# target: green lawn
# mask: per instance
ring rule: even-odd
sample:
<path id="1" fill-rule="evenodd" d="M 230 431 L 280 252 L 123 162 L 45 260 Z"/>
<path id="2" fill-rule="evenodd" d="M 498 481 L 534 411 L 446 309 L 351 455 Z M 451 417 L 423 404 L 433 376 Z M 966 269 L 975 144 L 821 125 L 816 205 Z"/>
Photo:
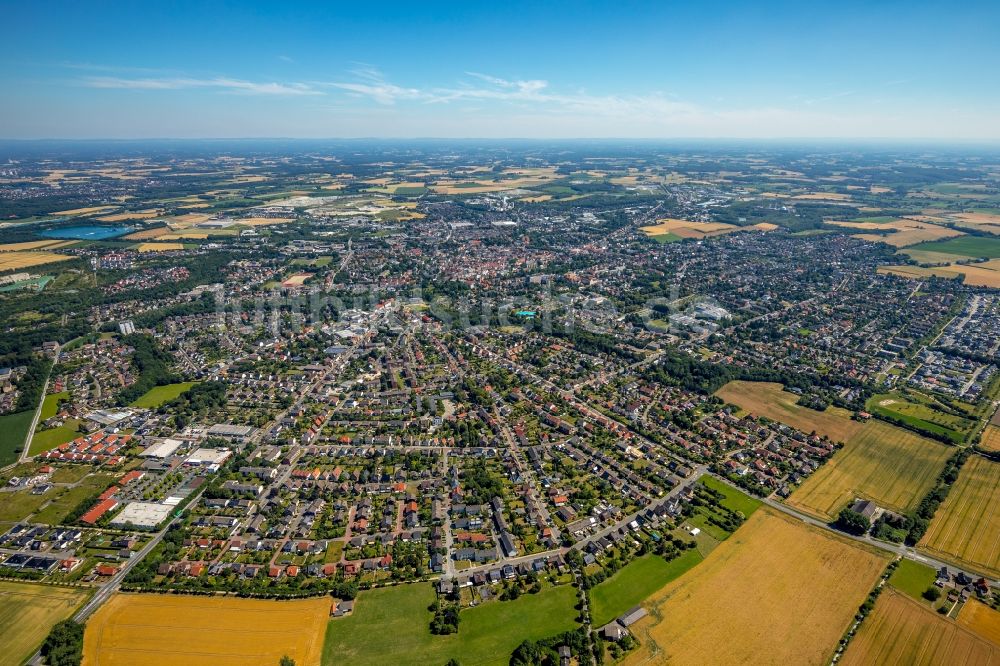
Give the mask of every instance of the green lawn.
<path id="1" fill-rule="evenodd" d="M 888 582 L 894 587 L 922 603 L 928 603 L 921 595 L 928 587 L 932 586 L 936 578 L 936 573 L 933 568 L 904 558 L 900 562 L 897 568 L 890 577 Z"/>
<path id="2" fill-rule="evenodd" d="M 701 477 L 701 483 L 708 488 L 722 493 L 725 497 L 721 502 L 722 506 L 733 511 L 738 511 L 743 513 L 747 519 L 761 506 L 762 502 L 744 493 L 713 477 L 705 475 Z"/>
<path id="3" fill-rule="evenodd" d="M 943 241 L 919 244 L 909 249 L 938 252 L 974 257 L 1000 258 L 1000 239 L 968 235 Z"/>
<path id="4" fill-rule="evenodd" d="M 45 430 L 40 430 L 36 429 L 29 448 L 29 454 L 34 455 L 38 454 L 70 441 L 80 436 L 81 434 L 78 429 L 80 422 L 78 419 L 67 419 L 62 426 Z"/>
<path id="5" fill-rule="evenodd" d="M 46 495 L 52 502 L 33 516 L 32 521 L 51 525 L 59 524 L 64 520 L 68 513 L 77 507 L 80 503 L 97 493 L 102 491 L 110 485 L 113 477 L 109 475 L 96 474 L 87 477 L 81 484 L 75 487 L 58 491 L 50 490 Z"/>
<path id="6" fill-rule="evenodd" d="M 69 393 L 65 391 L 58 393 L 48 394 L 44 399 L 39 420 L 44 421 L 56 415 L 59 401 L 69 399 Z"/>
<path id="7" fill-rule="evenodd" d="M 640 603 L 668 583 L 677 578 L 700 562 L 704 558 L 695 548 L 684 552 L 680 557 L 668 562 L 661 556 L 649 554 L 635 559 L 612 576 L 591 589 L 591 623 L 595 629 L 601 627 Z"/>
<path id="8" fill-rule="evenodd" d="M 29 488 L 15 492 L 0 494 L 0 521 L 7 521 L 20 522 L 33 513 L 49 498 L 44 495 L 33 495 Z M 50 491 L 46 495 L 55 496 L 55 491 Z"/>
<path id="9" fill-rule="evenodd" d="M 197 382 L 185 382 L 181 383 L 170 384 L 154 387 L 130 404 L 135 407 L 146 408 L 156 408 L 167 402 L 176 398 L 182 393 L 194 386 Z"/>
<path id="10" fill-rule="evenodd" d="M 0 466 L 5 466 L 17 460 L 19 452 L 25 441 L 34 415 L 34 410 L 28 410 L 22 412 L 0 416 Z"/>
<path id="11" fill-rule="evenodd" d="M 429 583 L 420 583 L 365 591 L 358 596 L 353 616 L 329 620 L 324 647 L 323 664 L 421 665 L 428 664 L 443 665 L 452 657 L 467 665 L 506 665 L 514 649 L 525 639 L 537 640 L 576 628 L 575 589 L 568 585 L 546 588 L 538 594 L 524 594 L 518 600 L 506 602 L 493 601 L 462 611 L 458 634 L 434 637 L 428 629 L 432 616 L 428 609 L 436 597 Z"/>
<path id="12" fill-rule="evenodd" d="M 653 240 L 659 243 L 670 243 L 677 242 L 683 240 L 682 237 L 670 232 L 662 234 L 658 234 L 651 236 L 652 240 Z"/>

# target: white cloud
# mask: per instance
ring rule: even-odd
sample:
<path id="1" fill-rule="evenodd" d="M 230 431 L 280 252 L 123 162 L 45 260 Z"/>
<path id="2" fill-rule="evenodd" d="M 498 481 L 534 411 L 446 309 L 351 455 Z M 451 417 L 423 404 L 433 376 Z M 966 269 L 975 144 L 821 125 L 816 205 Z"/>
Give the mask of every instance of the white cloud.
<path id="1" fill-rule="evenodd" d="M 304 83 L 255 82 L 221 77 L 203 79 L 182 77 L 138 78 L 129 78 L 106 76 L 85 77 L 81 82 L 85 87 L 108 89 L 154 90 L 203 89 L 212 89 L 249 94 L 272 95 L 320 95 L 324 93 Z"/>

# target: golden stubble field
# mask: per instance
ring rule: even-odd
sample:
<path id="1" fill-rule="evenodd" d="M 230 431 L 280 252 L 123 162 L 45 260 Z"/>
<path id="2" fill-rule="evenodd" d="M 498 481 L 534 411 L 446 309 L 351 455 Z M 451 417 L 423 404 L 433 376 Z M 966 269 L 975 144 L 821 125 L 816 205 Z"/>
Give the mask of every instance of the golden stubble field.
<path id="1" fill-rule="evenodd" d="M 797 396 L 782 390 L 781 384 L 734 381 L 721 388 L 715 395 L 757 416 L 763 416 L 809 433 L 814 432 L 845 444 L 791 495 L 787 503 L 797 509 L 826 520 L 832 519 L 844 505 L 859 496 L 873 500 L 881 506 L 902 512 L 912 509 L 928 491 L 953 451 L 947 446 L 897 427 L 874 420 L 864 423 L 852 420 L 850 411 L 832 407 L 820 412 L 795 404 Z"/>
<path id="2" fill-rule="evenodd" d="M 845 442 L 862 430 L 862 424 L 853 420 L 849 411 L 830 406 L 824 413 L 795 404 L 799 396 L 785 391 L 780 383 L 754 382 L 736 380 L 728 383 L 716 392 L 717 396 L 730 403 L 734 404 L 756 416 L 761 416 L 783 423 L 807 433 L 815 432 L 834 441 Z"/>
<path id="3" fill-rule="evenodd" d="M 917 546 L 931 553 L 967 566 L 992 576 L 1000 576 L 1000 512 L 997 508 L 1000 503 L 1000 463 L 993 462 L 974 454 L 964 465 L 948 496 L 938 509 L 926 533 Z"/>
<path id="4" fill-rule="evenodd" d="M 651 610 L 648 616 L 632 627 L 642 645 L 623 661 L 627 664 L 828 664 L 841 636 L 889 561 L 889 557 L 766 508 L 759 509 L 742 527 L 692 570 L 663 588 L 643 604 Z"/>
<path id="5" fill-rule="evenodd" d="M 958 624 L 1000 647 L 1000 612 L 973 598 L 962 607 L 957 619 Z"/>
<path id="6" fill-rule="evenodd" d="M 284 654 L 301 666 L 312 666 L 320 663 L 330 604 L 330 597 L 290 601 L 282 601 L 175 595 L 149 595 L 117 594 L 88 621 L 85 635 L 83 665 L 88 666 L 204 666 L 250 665 L 275 666 Z"/>
<path id="7" fill-rule="evenodd" d="M 21 664 L 37 649 L 55 624 L 67 618 L 86 600 L 90 593 L 87 589 L 74 588 L 15 582 L 0 581 L 0 663 Z"/>
<path id="8" fill-rule="evenodd" d="M 801 485 L 786 501 L 789 505 L 825 519 L 833 519 L 842 508 L 856 497 L 871 499 L 881 506 L 899 512 L 907 512 L 913 509 L 930 489 L 954 450 L 948 446 L 881 422 L 873 421 L 864 424 L 862 429 Z"/>
<path id="9" fill-rule="evenodd" d="M 31 267 L 39 265 L 54 263 L 68 260 L 73 258 L 72 256 L 64 255 L 52 252 L 40 251 L 15 251 L 0 253 L 0 271 L 4 271 Z"/>
<path id="10" fill-rule="evenodd" d="M 865 240 L 878 241 L 897 247 L 906 247 L 911 245 L 964 235 L 963 232 L 920 220 L 907 218 L 901 218 L 890 222 L 881 223 L 877 222 L 831 221 L 827 224 L 854 229 L 860 232 L 889 232 L 884 235 L 880 233 L 857 233 L 854 237 Z"/>
<path id="11" fill-rule="evenodd" d="M 993 452 L 1000 451 L 1000 426 L 990 424 L 986 426 L 982 434 L 980 445 L 981 448 L 987 451 Z"/>
<path id="12" fill-rule="evenodd" d="M 901 593 L 888 588 L 878 597 L 874 610 L 865 620 L 840 661 L 845 666 L 866 666 L 871 664 L 918 665 L 943 665 L 984 666 L 1000 662 L 1000 648 L 960 626 L 961 622 L 947 620 Z"/>

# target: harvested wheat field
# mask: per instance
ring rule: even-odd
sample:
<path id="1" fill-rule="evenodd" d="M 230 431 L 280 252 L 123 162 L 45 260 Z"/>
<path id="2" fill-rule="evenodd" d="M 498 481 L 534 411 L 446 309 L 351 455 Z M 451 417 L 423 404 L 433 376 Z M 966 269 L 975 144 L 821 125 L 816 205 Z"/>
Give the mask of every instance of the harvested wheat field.
<path id="1" fill-rule="evenodd" d="M 953 279 L 958 278 L 960 274 L 956 271 L 945 268 L 927 268 L 918 266 L 902 265 L 897 266 L 884 266 L 877 268 L 876 272 L 880 274 L 888 274 L 910 279 L 926 279 L 934 276 L 946 279 Z"/>
<path id="2" fill-rule="evenodd" d="M 855 435 L 818 470 L 808 478 L 785 502 L 791 506 L 826 520 L 833 519 L 842 508 L 858 496 L 870 499 L 883 507 L 903 513 L 913 510 L 930 489 L 954 450 L 945 445 L 893 426 L 875 420 L 863 425 L 861 430 Z"/>
<path id="3" fill-rule="evenodd" d="M 1000 451 L 1000 426 L 992 425 L 987 425 L 982 434 L 981 441 L 979 446 L 984 450 L 993 452 Z"/>
<path id="4" fill-rule="evenodd" d="M 785 424 L 798 429 L 808 434 L 814 431 L 821 436 L 828 436 L 832 441 L 844 442 L 862 430 L 863 424 L 852 420 L 850 412 L 833 406 L 822 412 L 797 405 L 798 396 L 783 390 L 782 385 L 777 383 L 741 381 L 737 380 L 728 383 L 716 392 L 717 396 L 727 402 L 734 404 L 756 416 L 762 416 Z"/>
<path id="5" fill-rule="evenodd" d="M 669 218 L 657 220 L 657 224 L 641 227 L 642 231 L 651 236 L 673 233 L 684 238 L 702 238 L 710 234 L 717 235 L 721 233 L 728 233 L 739 229 L 739 227 L 724 223 L 716 223 L 696 222 Z"/>
<path id="6" fill-rule="evenodd" d="M 0 271 L 4 271 L 31 267 L 33 266 L 58 262 L 71 259 L 74 257 L 51 252 L 29 251 L 22 251 L 18 252 L 8 252 L 0 253 Z"/>
<path id="7" fill-rule="evenodd" d="M 632 627 L 642 646 L 624 659 L 627 664 L 675 663 L 680 664 L 828 664 L 842 634 L 889 561 L 886 555 L 860 546 L 824 530 L 814 528 L 765 507 L 759 510 L 735 533 L 721 544 L 698 566 L 666 586 L 643 603 L 650 614 Z"/>
<path id="8" fill-rule="evenodd" d="M 0 244 L 0 253 L 33 250 L 60 244 L 64 241 L 57 240 L 43 240 L 39 241 L 34 241 Z"/>
<path id="9" fill-rule="evenodd" d="M 115 209 L 118 206 L 93 206 L 61 211 L 53 213 L 53 215 L 62 216 L 69 216 L 92 215 L 107 212 Z"/>
<path id="10" fill-rule="evenodd" d="M 155 242 L 153 243 L 141 243 L 134 248 L 140 253 L 153 252 L 174 251 L 186 249 L 182 243 L 162 242 Z"/>
<path id="11" fill-rule="evenodd" d="M 978 636 L 991 642 L 995 645 L 1000 646 L 1000 612 L 973 598 L 962 607 L 957 619 L 958 624 L 973 632 Z"/>
<path id="12" fill-rule="evenodd" d="M 855 229 L 859 231 L 877 231 L 883 233 L 859 233 L 854 235 L 855 238 L 884 243 L 900 248 L 927 242 L 964 235 L 963 232 L 914 219 L 902 218 L 887 222 L 871 222 L 829 221 L 828 224 Z"/>
<path id="13" fill-rule="evenodd" d="M 938 509 L 925 535 L 918 545 L 923 549 L 944 559 L 951 560 L 993 577 L 1000 576 L 1000 511 L 996 511 L 1000 498 L 1000 463 L 993 462 L 974 454 L 964 465 L 948 496 Z"/>
<path id="14" fill-rule="evenodd" d="M 104 222 L 116 222 L 132 220 L 142 220 L 152 218 L 162 214 L 162 210 L 156 209 L 147 209 L 147 210 L 127 212 L 118 213 L 99 217 L 97 219 Z"/>
<path id="15" fill-rule="evenodd" d="M 891 589 L 885 589 L 878 599 L 873 612 L 867 617 L 840 661 L 844 665 L 890 664 L 903 666 L 960 664 L 970 666 L 993 664 L 1000 661 L 1000 648 L 986 641 L 952 621 L 943 618 L 914 600 Z"/>
<path id="16" fill-rule="evenodd" d="M 98 666 L 139 666 L 152 665 L 203 666 L 256 664 L 275 666 L 285 654 L 301 666 L 319 665 L 330 607 L 330 597 L 290 601 L 258 600 L 199 596 L 117 594 L 86 623 L 83 665 Z"/>
<path id="17" fill-rule="evenodd" d="M 294 222 L 296 218 L 269 218 L 252 217 L 248 218 L 240 218 L 235 220 L 239 225 L 256 226 L 264 226 L 289 223 Z"/>
<path id="18" fill-rule="evenodd" d="M 135 232 L 122 237 L 126 240 L 145 240 L 155 238 L 170 233 L 170 229 L 167 227 L 158 227 Z"/>
<path id="19" fill-rule="evenodd" d="M 0 660 L 4 663 L 21 664 L 38 648 L 50 630 L 56 623 L 69 617 L 90 595 L 90 590 L 77 588 L 4 581 L 0 581 Z"/>

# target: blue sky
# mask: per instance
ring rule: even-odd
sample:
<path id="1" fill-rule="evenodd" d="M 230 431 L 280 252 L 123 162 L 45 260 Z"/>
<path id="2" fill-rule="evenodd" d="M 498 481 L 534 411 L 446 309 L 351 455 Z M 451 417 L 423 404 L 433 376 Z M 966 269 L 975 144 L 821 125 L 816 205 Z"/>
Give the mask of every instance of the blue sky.
<path id="1" fill-rule="evenodd" d="M 31 2 L 0 0 L 5 28 L 0 70 L 0 136 L 6 138 L 283 137 L 735 137 L 758 138 L 840 137 L 1000 139 L 1000 3 L 874 2 L 575 2 L 345 3 Z"/>

